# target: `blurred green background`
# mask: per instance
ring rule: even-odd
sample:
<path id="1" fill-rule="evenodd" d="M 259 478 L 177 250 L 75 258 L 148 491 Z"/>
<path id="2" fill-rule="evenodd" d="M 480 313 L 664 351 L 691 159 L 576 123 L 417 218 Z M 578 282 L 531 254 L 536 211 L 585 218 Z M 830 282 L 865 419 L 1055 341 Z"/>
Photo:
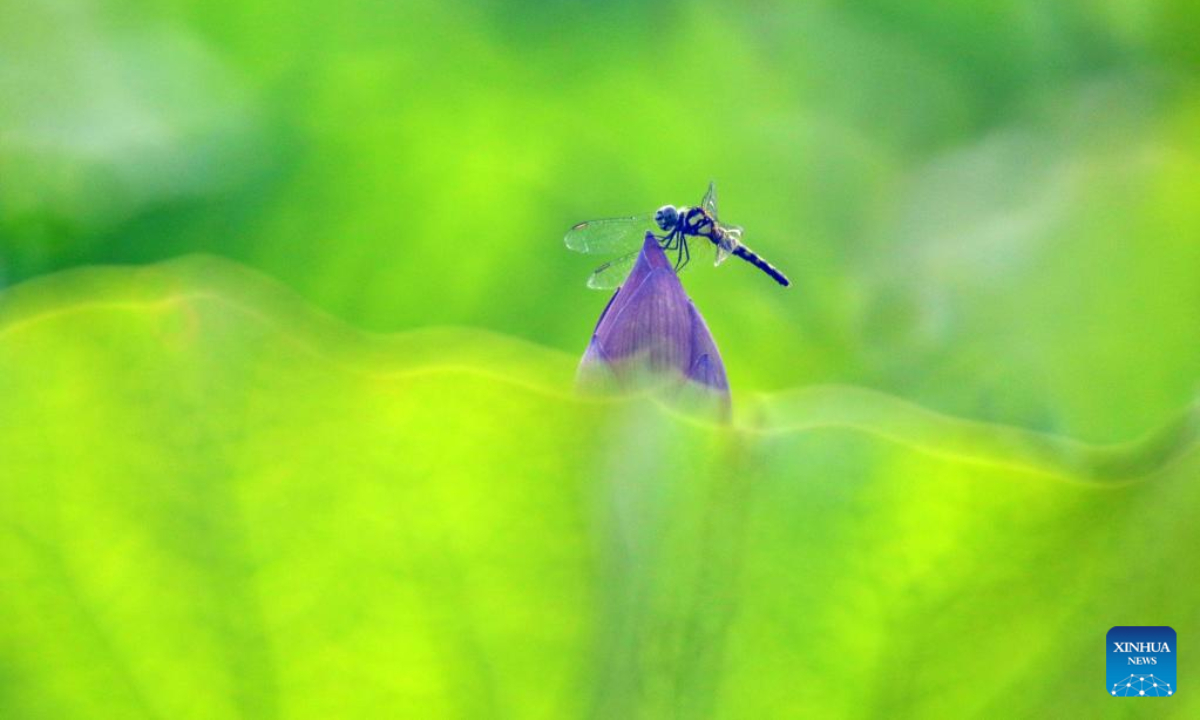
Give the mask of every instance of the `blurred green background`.
<path id="1" fill-rule="evenodd" d="M 1183 642 L 1196 623 L 1197 588 L 1170 595 L 1195 539 L 1191 416 L 1200 368 L 1200 7 L 1190 0 L 674 2 L 0 0 L 0 288 L 0 439 L 7 571 L 0 585 L 0 715 L 7 717 L 370 717 L 374 712 L 461 716 L 1004 716 L 1006 694 L 1043 668 L 1019 649 L 1070 653 L 1069 694 L 1026 693 L 1018 711 L 1070 717 L 1103 680 L 1086 658 L 1111 624 L 1175 623 Z M 724 219 L 747 227 L 745 241 L 792 277 L 786 291 L 743 264 L 695 268 L 684 281 L 720 346 L 743 422 L 732 439 L 665 414 L 653 433 L 569 396 L 572 368 L 607 297 L 583 286 L 598 258 L 569 254 L 561 236 L 576 221 L 698 202 L 710 178 L 718 182 Z M 1023 617 L 1025 633 L 937 661 L 988 692 L 944 695 L 881 670 L 897 651 L 908 666 L 928 661 L 908 640 L 930 627 L 945 644 Z M 615 477 L 663 484 L 611 523 L 591 524 L 595 497 L 629 499 Z M 803 673 L 849 678 L 870 700 L 789 692 Z M 745 553 L 704 575 L 706 549 L 730 541 Z M 526 583 L 547 585 L 535 601 L 497 579 L 512 561 Z M 855 385 L 824 408 L 797 387 Z M 286 547 L 311 548 L 319 566 L 273 564 Z M 1131 590 L 1123 573 L 1145 552 L 1160 553 Z M 722 480 L 759 482 L 758 512 Z M 848 654 L 825 665 L 800 649 L 837 644 Z M 656 440 L 666 456 L 629 451 L 634 431 Z M 169 670 L 199 637 L 211 653 Z M 90 649 L 44 649 L 82 632 Z M 434 589 L 428 606 L 408 596 L 407 582 Z M 464 530 L 482 514 L 500 524 L 488 532 Z M 194 571 L 168 601 L 153 593 Z M 151 266 L 146 271 L 88 271 L 99 265 Z M 1156 479 L 1147 493 L 1107 488 Z M 211 680 L 213 705 L 190 706 Z M 310 571 L 327 595 L 305 596 Z M 1052 568 L 1055 578 L 1030 579 L 1031 566 Z M 684 491 L 689 472 L 711 484 Z"/>
<path id="2" fill-rule="evenodd" d="M 85 263 L 142 263 L 199 251 L 229 257 L 281 280 L 316 305 L 356 326 L 380 332 L 447 324 L 483 327 L 579 353 L 604 300 L 581 285 L 596 259 L 572 256 L 560 244 L 564 230 L 576 221 L 697 202 L 710 178 L 718 180 L 724 217 L 747 228 L 746 241 L 793 276 L 795 288 L 781 292 L 743 266 L 693 272 L 687 284 L 723 349 L 736 390 L 772 390 L 813 383 L 853 383 L 895 393 L 945 411 L 1110 442 L 1158 424 L 1194 394 L 1199 373 L 1200 178 L 1200 57 L 1191 41 L 1200 30 L 1200 11 L 1184 0 L 732 3 L 266 2 L 10 2 L 0 34 L 0 267 L 6 284 Z"/>

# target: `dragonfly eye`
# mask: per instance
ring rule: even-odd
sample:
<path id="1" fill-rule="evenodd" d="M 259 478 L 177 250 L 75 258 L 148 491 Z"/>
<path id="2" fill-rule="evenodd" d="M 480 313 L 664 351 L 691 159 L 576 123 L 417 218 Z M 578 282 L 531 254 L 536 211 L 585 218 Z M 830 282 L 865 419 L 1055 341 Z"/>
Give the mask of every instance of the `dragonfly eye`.
<path id="1" fill-rule="evenodd" d="M 676 207 L 670 205 L 666 205 L 657 210 L 655 214 L 655 221 L 659 228 L 664 231 L 669 231 L 674 229 L 679 219 L 679 213 Z"/>

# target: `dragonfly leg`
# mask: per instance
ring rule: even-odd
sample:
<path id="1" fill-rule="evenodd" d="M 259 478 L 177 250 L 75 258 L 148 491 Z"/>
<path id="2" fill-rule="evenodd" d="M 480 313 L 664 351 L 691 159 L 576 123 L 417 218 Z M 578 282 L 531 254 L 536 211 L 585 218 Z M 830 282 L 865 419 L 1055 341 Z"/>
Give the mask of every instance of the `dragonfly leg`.
<path id="1" fill-rule="evenodd" d="M 675 267 L 677 273 L 686 266 L 690 260 L 690 251 L 689 244 L 682 235 L 680 236 Z"/>

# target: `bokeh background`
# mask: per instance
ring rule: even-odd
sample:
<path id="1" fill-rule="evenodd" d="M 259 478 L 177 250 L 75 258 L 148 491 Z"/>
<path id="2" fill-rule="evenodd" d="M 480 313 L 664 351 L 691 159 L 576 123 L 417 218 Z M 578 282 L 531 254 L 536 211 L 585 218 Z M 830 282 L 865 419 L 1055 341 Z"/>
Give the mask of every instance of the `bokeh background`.
<path id="1" fill-rule="evenodd" d="M 120 273 L 78 285 L 53 280 L 63 271 L 98 266 L 148 266 L 198 253 L 208 255 L 170 282 L 217 288 L 312 336 L 325 353 L 472 362 L 568 392 L 571 356 L 581 354 L 606 297 L 583 285 L 597 258 L 569 254 L 561 236 L 576 221 L 698 202 L 710 178 L 718 182 L 723 218 L 747 228 L 745 241 L 792 277 L 787 291 L 740 263 L 690 270 L 684 282 L 723 351 L 737 406 L 758 397 L 777 428 L 818 411 L 788 400 L 799 388 L 844 384 L 917 408 L 891 437 L 945 437 L 922 424 L 926 413 L 1030 434 L 1014 444 L 968 438 L 941 454 L 944 460 L 987 445 L 996 474 L 1010 451 L 1043 474 L 1127 482 L 1159 466 L 1072 460 L 1083 443 L 1151 442 L 1138 458 L 1162 459 L 1161 434 L 1189 439 L 1174 423 L 1196 398 L 1200 362 L 1200 6 L 1188 0 L 691 2 L 255 0 L 0 0 L 0 282 L 13 324 L 96 291 L 150 298 L 160 282 Z M 5 433 L 27 464 L 10 463 L 8 503 L 21 527 L 51 479 L 98 483 L 81 508 L 111 495 L 104 482 L 151 482 L 165 466 L 193 467 L 196 484 L 244 476 L 210 460 L 220 447 L 255 434 L 254 407 L 209 407 L 199 391 L 181 411 L 172 373 L 131 362 L 121 319 L 100 317 L 49 329 L 41 342 L 9 336 Z M 1110 522 L 1127 507 L 1111 496 L 1084 502 L 1057 484 L 1025 516 L 1007 495 L 997 532 L 957 561 L 961 579 L 1010 561 L 1010 576 L 978 586 L 942 579 L 931 605 L 965 594 L 986 604 L 961 616 L 941 640 L 972 633 L 1007 615 L 989 604 L 1056 548 L 1108 525 L 1113 535 L 1077 549 L 1095 591 L 1116 593 L 1130 612 L 1119 619 L 1090 604 L 1097 648 L 1111 624 L 1143 624 L 1135 609 L 1167 594 L 1174 561 L 1146 570 L 1144 595 L 1121 596 L 1120 563 L 1097 570 L 1136 530 Z M 468 456 L 500 438 L 472 443 L 435 434 L 474 426 L 450 409 L 479 418 L 507 417 L 504 398 L 470 384 L 474 400 L 416 389 L 444 424 L 412 431 L 416 415 L 334 430 L 330 407 L 313 405 L 308 431 L 255 439 L 263 458 L 329 433 L 367 459 L 308 477 L 352 485 L 370 467 L 400 482 L 444 470 L 368 451 L 383 427 Z M 827 472 L 859 477 L 868 498 L 838 488 L 778 505 L 860 526 L 879 502 L 908 502 L 911 483 L 972 480 L 975 466 L 931 470 L 913 458 L 879 469 L 880 449 L 842 438 L 815 451 L 765 449 L 764 477 Z M 154 442 L 99 456 L 71 443 L 106 445 L 103 418 L 60 437 L 50 429 L 97 399 L 84 388 L 109 386 L 102 398 L 147 428 L 208 417 L 217 435 L 182 436 L 183 449 L 157 463 L 121 465 Z M 242 343 L 240 331 L 205 335 L 204 382 L 270 394 L 275 373 L 345 395 L 304 358 L 267 357 L 252 383 L 238 364 L 263 348 Z M 57 706 L 28 679 L 55 677 L 61 666 L 26 673 L 40 636 L 0 635 L 0 702 L 21 717 L 78 716 L 88 704 Z M 848 716 L 971 714 L 958 705 L 939 706 L 897 680 L 864 705 L 784 692 L 746 695 L 781 707 Z M 869 547 L 836 530 L 771 535 L 759 560 L 826 545 L 869 578 L 908 546 L 872 536 Z M 722 701 L 639 706 L 637 683 L 623 676 L 595 695 L 628 703 L 531 704 L 541 713 L 611 716 L 729 714 Z M 930 514 L 908 505 L 897 533 L 948 532 L 912 545 L 949 553 L 958 531 L 992 522 L 989 503 L 958 509 L 950 492 Z M 880 669 L 886 628 L 824 635 L 852 620 L 838 615 L 793 636 L 795 641 L 843 639 Z M 587 437 L 585 416 L 554 406 L 580 428 L 556 437 L 541 424 L 510 424 L 548 457 Z M 519 475 L 529 493 L 572 472 L 584 497 L 588 467 L 546 461 Z M 288 696 L 287 683 L 231 705 L 243 718 L 304 714 L 262 697 Z M 483 329 L 508 338 L 465 345 L 453 331 L 406 340 L 361 339 L 444 326 Z M 1195 532 L 1176 516 L 1141 550 L 1194 544 Z M 32 617 L 43 599 L 15 574 L 0 591 Z M 855 416 L 840 399 L 834 423 L 892 427 L 880 405 Z M 451 705 L 462 716 L 525 714 L 512 703 Z M 203 555 L 212 537 L 201 522 L 173 547 Z M 366 493 L 328 533 L 354 533 L 356 514 L 377 506 Z M 1070 589 L 1049 584 L 1012 607 L 1044 607 Z M 530 529 L 527 547 L 551 547 L 563 528 Z M 145 717 L 181 717 L 182 702 L 141 706 Z M 1004 543 L 1057 527 L 1036 545 L 1005 555 Z M 1128 516 L 1149 523 L 1156 508 L 1185 496 L 1167 494 Z M 980 675 L 1016 683 L 1026 676 L 980 664 Z M 107 543 L 99 531 L 78 548 L 77 563 Z M 463 488 L 423 498 L 453 504 L 475 496 Z M 894 622 L 908 628 L 930 625 L 924 608 Z M 1071 698 L 1034 693 L 1059 711 L 1071 713 Z M 1166 609 L 1144 624 L 1178 624 Z M 493 462 L 534 462 L 497 450 Z M 988 716 L 1005 706 L 984 703 L 969 710 Z M 483 465 L 456 478 L 493 478 Z M 918 563 L 908 580 L 934 572 Z"/>
<path id="2" fill-rule="evenodd" d="M 948 412 L 1103 440 L 1119 440 L 1160 422 L 1191 396 L 1199 375 L 1197 161 L 1200 157 L 1199 12 L 1188 2 L 982 0 L 974 2 L 642 3 L 360 2 L 34 2 L 9 4 L 0 33 L 0 271 L 7 285 L 78 264 L 148 262 L 200 251 L 228 257 L 279 279 L 321 308 L 360 328 L 387 332 L 443 324 L 484 327 L 578 353 L 605 299 L 581 287 L 594 259 L 570 256 L 560 244 L 565 229 L 578 220 L 697 202 L 710 178 L 718 180 L 724 216 L 749 229 L 745 240 L 793 276 L 795 287 L 783 293 L 742 267 L 692 273 L 688 285 L 725 352 L 734 388 L 759 391 L 830 382 L 856 383 L 901 395 Z"/>

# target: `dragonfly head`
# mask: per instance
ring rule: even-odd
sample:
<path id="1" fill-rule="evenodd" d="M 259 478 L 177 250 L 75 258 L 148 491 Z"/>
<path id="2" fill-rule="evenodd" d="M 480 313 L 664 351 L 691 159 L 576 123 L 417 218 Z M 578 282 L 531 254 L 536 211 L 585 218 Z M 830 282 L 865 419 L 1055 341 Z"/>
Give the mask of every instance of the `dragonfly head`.
<path id="1" fill-rule="evenodd" d="M 672 231 L 676 226 L 679 220 L 680 215 L 679 211 L 675 206 L 669 205 L 665 205 L 657 210 L 654 217 L 657 225 L 663 231 Z"/>

